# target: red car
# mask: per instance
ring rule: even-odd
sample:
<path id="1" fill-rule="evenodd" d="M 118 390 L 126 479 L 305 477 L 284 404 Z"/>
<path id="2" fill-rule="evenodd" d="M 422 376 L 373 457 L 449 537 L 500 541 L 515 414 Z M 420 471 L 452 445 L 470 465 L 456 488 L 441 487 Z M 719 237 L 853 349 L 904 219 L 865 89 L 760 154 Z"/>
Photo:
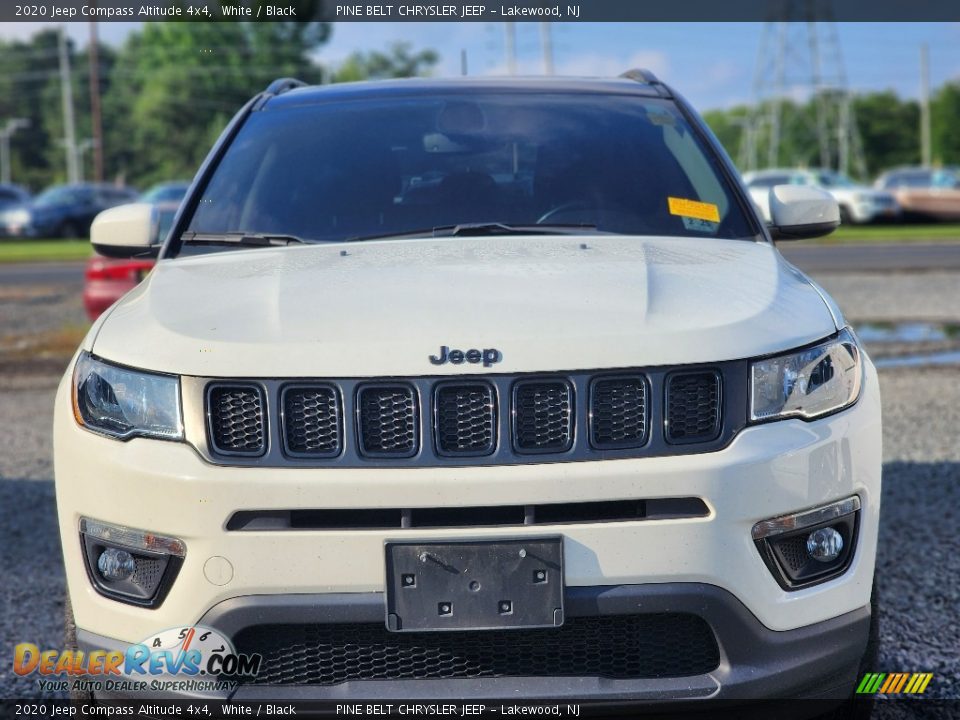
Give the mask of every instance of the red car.
<path id="1" fill-rule="evenodd" d="M 141 282 L 153 267 L 156 261 L 152 258 L 134 259 L 116 259 L 95 255 L 86 264 L 83 297 L 83 301 L 86 312 L 91 321 L 95 319 L 115 302 Z M 169 231 L 178 208 L 178 203 L 157 204 L 156 227 L 157 242 L 161 242 Z"/>

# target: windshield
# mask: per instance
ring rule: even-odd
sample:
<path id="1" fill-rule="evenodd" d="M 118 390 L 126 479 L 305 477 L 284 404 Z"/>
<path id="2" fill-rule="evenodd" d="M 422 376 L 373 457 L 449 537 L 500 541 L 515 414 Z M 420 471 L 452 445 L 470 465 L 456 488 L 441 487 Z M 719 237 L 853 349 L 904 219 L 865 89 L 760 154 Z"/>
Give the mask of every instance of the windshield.
<path id="1" fill-rule="evenodd" d="M 37 196 L 34 201 L 34 205 L 41 206 L 64 205 L 79 203 L 83 202 L 90 197 L 90 191 L 81 188 L 69 186 L 57 186 L 48 189 Z"/>
<path id="2" fill-rule="evenodd" d="M 369 99 L 271 108 L 251 114 L 213 176 L 189 224 L 188 234 L 259 233 L 295 236 L 310 241 L 338 241 L 414 233 L 444 226 L 479 223 L 527 226 L 584 226 L 603 232 L 648 235 L 742 238 L 754 234 L 715 162 L 674 105 L 655 98 L 611 94 L 495 93 L 447 94 Z"/>

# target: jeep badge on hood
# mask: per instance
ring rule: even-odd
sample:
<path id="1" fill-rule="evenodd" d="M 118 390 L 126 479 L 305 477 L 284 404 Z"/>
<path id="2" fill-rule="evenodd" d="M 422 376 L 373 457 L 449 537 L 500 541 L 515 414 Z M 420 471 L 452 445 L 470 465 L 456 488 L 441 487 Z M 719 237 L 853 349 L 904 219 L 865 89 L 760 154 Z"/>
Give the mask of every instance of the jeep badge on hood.
<path id="1" fill-rule="evenodd" d="M 478 363 L 482 361 L 484 367 L 489 367 L 502 360 L 502 354 L 499 350 L 494 348 L 461 350 L 457 349 L 451 349 L 447 346 L 441 346 L 438 354 L 429 356 L 430 362 L 435 365 L 442 365 L 448 362 L 455 364 L 461 364 L 465 361 L 472 364 Z"/>

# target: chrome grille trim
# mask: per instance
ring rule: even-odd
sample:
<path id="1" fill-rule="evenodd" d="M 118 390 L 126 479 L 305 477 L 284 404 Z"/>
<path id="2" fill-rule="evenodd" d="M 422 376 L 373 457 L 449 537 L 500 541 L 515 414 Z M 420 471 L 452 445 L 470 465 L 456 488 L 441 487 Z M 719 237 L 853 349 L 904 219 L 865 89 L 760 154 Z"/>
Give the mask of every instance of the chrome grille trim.
<path id="1" fill-rule="evenodd" d="M 228 379 L 185 376 L 181 377 L 185 438 L 208 463 L 222 466 L 349 468 L 394 467 L 462 467 L 552 463 L 697 454 L 723 449 L 747 423 L 748 395 L 748 361 L 740 360 L 701 365 L 633 368 L 527 374 L 478 374 L 385 378 L 298 378 Z M 342 423 L 340 452 L 335 456 L 300 456 L 286 451 L 282 416 L 282 393 L 285 386 L 326 385 L 338 390 Z M 545 381 L 568 382 L 573 403 L 571 413 L 572 431 L 568 449 L 551 449 L 547 452 L 519 452 L 514 443 L 513 394 L 517 384 Z M 448 454 L 441 451 L 436 440 L 436 392 L 442 386 L 472 386 L 478 384 L 489 386 L 496 401 L 495 438 L 492 451 L 481 454 Z M 265 450 L 260 455 L 236 455 L 217 452 L 207 432 L 207 389 L 215 384 L 254 386 L 261 388 L 264 411 Z M 362 452 L 358 411 L 358 392 L 364 387 L 409 387 L 417 397 L 415 429 L 416 449 L 403 457 Z M 646 437 L 643 444 L 629 446 L 595 446 L 591 421 L 591 392 L 594 381 L 625 377 L 643 377 L 646 381 Z M 669 441 L 666 425 L 668 378 L 674 373 L 689 373 L 706 371 L 717 372 L 721 381 L 719 433 L 712 439 L 683 444 Z"/>

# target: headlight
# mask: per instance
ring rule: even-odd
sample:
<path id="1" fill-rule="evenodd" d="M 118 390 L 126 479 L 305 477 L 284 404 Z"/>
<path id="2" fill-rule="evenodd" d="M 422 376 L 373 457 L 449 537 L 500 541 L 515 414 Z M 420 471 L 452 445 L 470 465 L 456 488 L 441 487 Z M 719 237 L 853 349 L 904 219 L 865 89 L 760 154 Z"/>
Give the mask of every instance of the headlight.
<path id="1" fill-rule="evenodd" d="M 3 221 L 12 225 L 21 225 L 29 223 L 31 218 L 29 211 L 25 209 L 14 209 L 2 214 Z"/>
<path id="2" fill-rule="evenodd" d="M 114 437 L 124 439 L 136 436 L 175 440 L 183 438 L 180 401 L 180 385 L 177 377 L 137 371 L 105 363 L 84 352 L 76 364 L 73 381 L 73 406 L 77 422 L 88 429 Z"/>
<path id="3" fill-rule="evenodd" d="M 846 328 L 835 337 L 816 346 L 779 356 L 756 361 L 751 364 L 751 422 L 794 417 L 813 419 L 844 408 L 854 403 L 859 396 L 862 379 L 862 364 L 860 350 L 852 333 Z"/>

